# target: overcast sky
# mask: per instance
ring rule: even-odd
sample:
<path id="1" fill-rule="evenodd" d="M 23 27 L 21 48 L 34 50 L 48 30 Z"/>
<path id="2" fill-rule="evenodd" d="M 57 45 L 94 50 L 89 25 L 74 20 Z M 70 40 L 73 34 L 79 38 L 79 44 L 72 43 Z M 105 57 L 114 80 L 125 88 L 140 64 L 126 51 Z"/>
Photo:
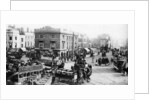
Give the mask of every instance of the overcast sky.
<path id="1" fill-rule="evenodd" d="M 85 34 L 91 39 L 95 38 L 99 35 L 102 34 L 106 34 L 110 35 L 112 40 L 115 42 L 119 42 L 121 43 L 125 41 L 128 37 L 128 25 L 126 24 L 101 24 L 103 25 L 97 24 L 64 24 L 60 25 L 62 24 L 57 25 L 59 24 L 41 25 L 34 25 L 30 24 L 32 25 L 28 24 L 30 25 L 14 25 L 17 27 L 23 27 L 26 31 L 27 27 L 31 30 L 34 30 L 36 28 L 41 28 L 45 26 L 52 26 L 50 27 L 65 29 L 77 32 L 84 34 Z"/>

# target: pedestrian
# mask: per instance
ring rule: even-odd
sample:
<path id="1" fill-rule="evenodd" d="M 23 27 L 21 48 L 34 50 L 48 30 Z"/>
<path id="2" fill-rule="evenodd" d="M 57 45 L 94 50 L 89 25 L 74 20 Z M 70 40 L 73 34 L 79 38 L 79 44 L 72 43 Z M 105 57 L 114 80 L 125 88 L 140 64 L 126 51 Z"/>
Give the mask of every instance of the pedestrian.
<path id="1" fill-rule="evenodd" d="M 123 75 L 128 75 L 128 62 L 126 57 L 125 56 L 124 61 L 122 67 Z"/>
<path id="2" fill-rule="evenodd" d="M 94 53 L 92 53 L 92 63 L 94 63 Z"/>

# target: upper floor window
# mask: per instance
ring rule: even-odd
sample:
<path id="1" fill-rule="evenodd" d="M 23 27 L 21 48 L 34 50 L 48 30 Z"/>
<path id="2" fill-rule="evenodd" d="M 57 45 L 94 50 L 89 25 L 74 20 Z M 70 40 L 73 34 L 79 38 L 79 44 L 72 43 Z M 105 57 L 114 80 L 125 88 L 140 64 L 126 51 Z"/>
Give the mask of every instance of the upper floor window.
<path id="1" fill-rule="evenodd" d="M 17 37 L 15 37 L 15 40 L 17 40 Z"/>
<path id="2" fill-rule="evenodd" d="M 66 48 L 65 47 L 65 41 L 62 41 L 62 49 Z"/>
<path id="3" fill-rule="evenodd" d="M 53 33 L 52 38 L 55 38 L 55 35 Z"/>
<path id="4" fill-rule="evenodd" d="M 42 48 L 44 48 L 44 43 L 39 43 L 39 47 Z"/>
<path id="5" fill-rule="evenodd" d="M 23 38 L 21 38 L 21 42 L 23 42 Z"/>
<path id="6" fill-rule="evenodd" d="M 12 37 L 10 35 L 9 40 L 12 40 Z"/>
<path id="7" fill-rule="evenodd" d="M 21 44 L 22 49 L 23 48 L 23 44 Z"/>
<path id="8" fill-rule="evenodd" d="M 40 35 L 40 38 L 44 38 L 44 36 L 42 35 Z"/>
<path id="9" fill-rule="evenodd" d="M 15 43 L 15 48 L 17 48 L 17 43 Z"/>
<path id="10" fill-rule="evenodd" d="M 12 43 L 9 43 L 9 47 L 12 48 Z"/>

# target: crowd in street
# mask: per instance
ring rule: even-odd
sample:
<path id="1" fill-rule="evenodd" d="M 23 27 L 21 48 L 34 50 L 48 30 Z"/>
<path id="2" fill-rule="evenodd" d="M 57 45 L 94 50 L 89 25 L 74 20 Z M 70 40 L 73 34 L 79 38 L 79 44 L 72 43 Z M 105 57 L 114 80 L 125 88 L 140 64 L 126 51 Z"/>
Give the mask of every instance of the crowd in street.
<path id="1" fill-rule="evenodd" d="M 74 52 L 74 57 L 72 54 L 72 57 L 68 57 L 64 55 L 63 56 L 59 56 L 55 53 L 50 51 L 39 50 L 31 49 L 25 52 L 21 51 L 21 50 L 13 52 L 11 51 L 7 51 L 7 56 L 6 71 L 6 80 L 9 81 L 19 81 L 19 79 L 17 79 L 19 75 L 13 80 L 9 79 L 15 74 L 18 73 L 22 70 L 23 70 L 25 74 L 22 74 L 23 76 L 19 78 L 26 77 L 24 84 L 37 84 L 36 81 L 33 81 L 38 77 L 39 79 L 45 76 L 49 75 L 52 77 L 51 84 L 55 84 L 56 81 L 60 81 L 64 80 L 71 81 L 71 84 L 81 84 L 85 81 L 89 82 L 90 81 L 90 77 L 92 74 L 92 66 L 94 66 L 90 64 L 85 60 L 86 56 L 86 52 L 85 52 L 82 50 Z M 102 56 L 95 60 L 95 56 L 94 52 L 90 52 L 90 54 L 89 54 L 92 59 L 92 63 L 96 65 L 100 66 L 103 64 L 106 66 L 110 64 L 111 62 L 121 73 L 122 71 L 124 75 L 127 75 L 128 73 L 128 51 L 122 51 L 118 49 L 115 48 L 113 49 L 106 50 L 106 49 L 99 50 L 99 52 L 97 54 Z M 70 66 L 70 69 L 65 69 L 65 64 L 67 61 L 71 61 L 75 62 L 74 65 L 75 66 Z M 110 60 L 108 59 L 107 54 L 108 52 L 112 52 L 112 54 L 113 58 Z M 27 59 L 28 57 L 27 61 L 21 60 L 21 59 L 24 55 Z M 33 68 L 31 67 L 30 70 L 31 71 L 27 70 L 27 66 L 28 68 L 29 66 L 34 66 Z M 48 57 L 48 59 L 47 60 L 43 60 L 42 57 Z M 40 69 L 36 69 L 38 65 L 43 67 Z M 30 79 L 31 76 L 35 76 L 35 79 Z M 43 65 L 48 67 L 46 67 L 44 68 Z M 51 61 L 50 59 L 51 57 Z"/>
<path id="2" fill-rule="evenodd" d="M 48 67 L 50 71 L 49 72 L 53 77 L 56 76 L 56 71 L 61 69 L 61 71 L 65 71 L 66 72 L 66 77 L 67 75 L 70 76 L 67 73 L 69 72 L 73 72 L 73 74 L 71 76 L 74 77 L 76 73 L 77 75 L 77 83 L 80 77 L 81 79 L 81 75 L 78 74 L 83 74 L 84 80 L 87 77 L 89 80 L 89 75 L 85 74 L 89 72 L 89 68 L 87 64 L 86 66 L 86 63 L 81 63 L 86 60 L 84 55 L 81 55 L 85 53 L 81 52 L 83 53 L 80 55 L 76 53 L 75 52 L 75 56 L 71 58 L 72 57 L 61 56 L 57 56 L 55 53 L 41 50 L 39 50 L 31 49 L 25 52 L 24 52 L 20 50 L 16 51 L 13 52 L 8 50 L 6 54 L 7 54 L 7 57 L 6 62 L 7 60 L 6 67 L 6 78 L 7 82 L 9 81 L 8 85 L 9 84 L 11 80 L 12 82 L 15 81 L 15 82 L 19 81 L 18 77 L 22 78 L 22 76 L 18 73 L 21 73 L 22 70 L 25 71 L 23 76 L 26 77 L 28 77 L 23 81 L 26 81 L 26 85 L 28 82 L 29 84 L 34 83 L 35 85 L 35 82 L 30 82 L 34 80 L 29 78 L 32 76 L 32 72 L 37 74 L 33 74 L 37 76 L 40 74 L 40 76 L 44 75 L 47 70 L 46 68 L 40 69 L 40 71 L 36 70 L 36 65 L 37 66 L 43 66 L 42 64 L 44 63 L 44 67 L 47 63 L 49 65 Z M 67 61 L 76 61 L 75 66 L 73 66 L 68 72 L 65 68 L 64 70 L 65 62 Z M 80 64 L 82 66 L 84 66 L 85 67 L 81 69 L 75 68 Z M 52 59 L 43 60 L 42 57 L 47 57 Z M 16 75 L 17 73 L 17 77 L 15 76 L 16 77 L 14 81 L 12 77 L 12 76 Z M 22 60 L 22 57 L 24 57 L 28 60 Z M 52 78 L 52 83 L 53 85 L 54 78 Z M 61 72 L 60 78 L 63 74 Z M 28 70 L 29 68 L 27 67 L 30 67 L 30 70 Z M 31 68 L 34 66 L 35 68 Z M 31 74 L 31 75 L 27 75 L 27 74 Z M 20 57 L 17 56 L 19 55 Z M 55 73 L 53 73 L 54 71 Z M 37 71 L 34 71 L 35 70 Z"/>

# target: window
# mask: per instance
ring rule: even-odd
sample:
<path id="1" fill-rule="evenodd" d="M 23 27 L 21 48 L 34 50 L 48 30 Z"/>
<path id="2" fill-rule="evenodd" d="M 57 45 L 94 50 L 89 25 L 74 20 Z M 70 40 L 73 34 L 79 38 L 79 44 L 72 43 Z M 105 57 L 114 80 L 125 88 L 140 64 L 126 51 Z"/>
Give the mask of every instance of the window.
<path id="1" fill-rule="evenodd" d="M 17 40 L 17 37 L 15 37 L 15 40 Z"/>
<path id="2" fill-rule="evenodd" d="M 28 42 L 28 47 L 29 45 L 29 40 Z"/>
<path id="3" fill-rule="evenodd" d="M 39 48 L 44 48 L 44 43 L 39 43 Z"/>
<path id="4" fill-rule="evenodd" d="M 55 38 L 55 35 L 52 35 L 52 38 Z"/>
<path id="5" fill-rule="evenodd" d="M 35 34 L 35 38 L 39 38 L 39 35 Z"/>
<path id="6" fill-rule="evenodd" d="M 10 35 L 9 40 L 12 40 L 12 37 Z"/>
<path id="7" fill-rule="evenodd" d="M 9 43 L 9 47 L 12 48 L 12 43 Z"/>
<path id="8" fill-rule="evenodd" d="M 63 39 L 65 37 L 63 34 Z"/>
<path id="9" fill-rule="evenodd" d="M 21 38 L 21 42 L 23 42 L 23 38 Z"/>
<path id="10" fill-rule="evenodd" d="M 51 49 L 55 49 L 56 47 L 56 42 L 52 41 L 50 43 L 50 47 Z"/>
<path id="11" fill-rule="evenodd" d="M 23 44 L 21 44 L 22 49 L 23 48 Z"/>
<path id="12" fill-rule="evenodd" d="M 40 38 L 44 38 L 44 36 L 42 35 L 40 35 Z"/>
<path id="13" fill-rule="evenodd" d="M 27 42 L 25 42 L 25 46 L 27 47 Z"/>
<path id="14" fill-rule="evenodd" d="M 15 48 L 17 48 L 17 43 L 15 43 Z"/>
<path id="15" fill-rule="evenodd" d="M 65 47 L 65 41 L 62 41 L 62 49 L 66 48 Z"/>

